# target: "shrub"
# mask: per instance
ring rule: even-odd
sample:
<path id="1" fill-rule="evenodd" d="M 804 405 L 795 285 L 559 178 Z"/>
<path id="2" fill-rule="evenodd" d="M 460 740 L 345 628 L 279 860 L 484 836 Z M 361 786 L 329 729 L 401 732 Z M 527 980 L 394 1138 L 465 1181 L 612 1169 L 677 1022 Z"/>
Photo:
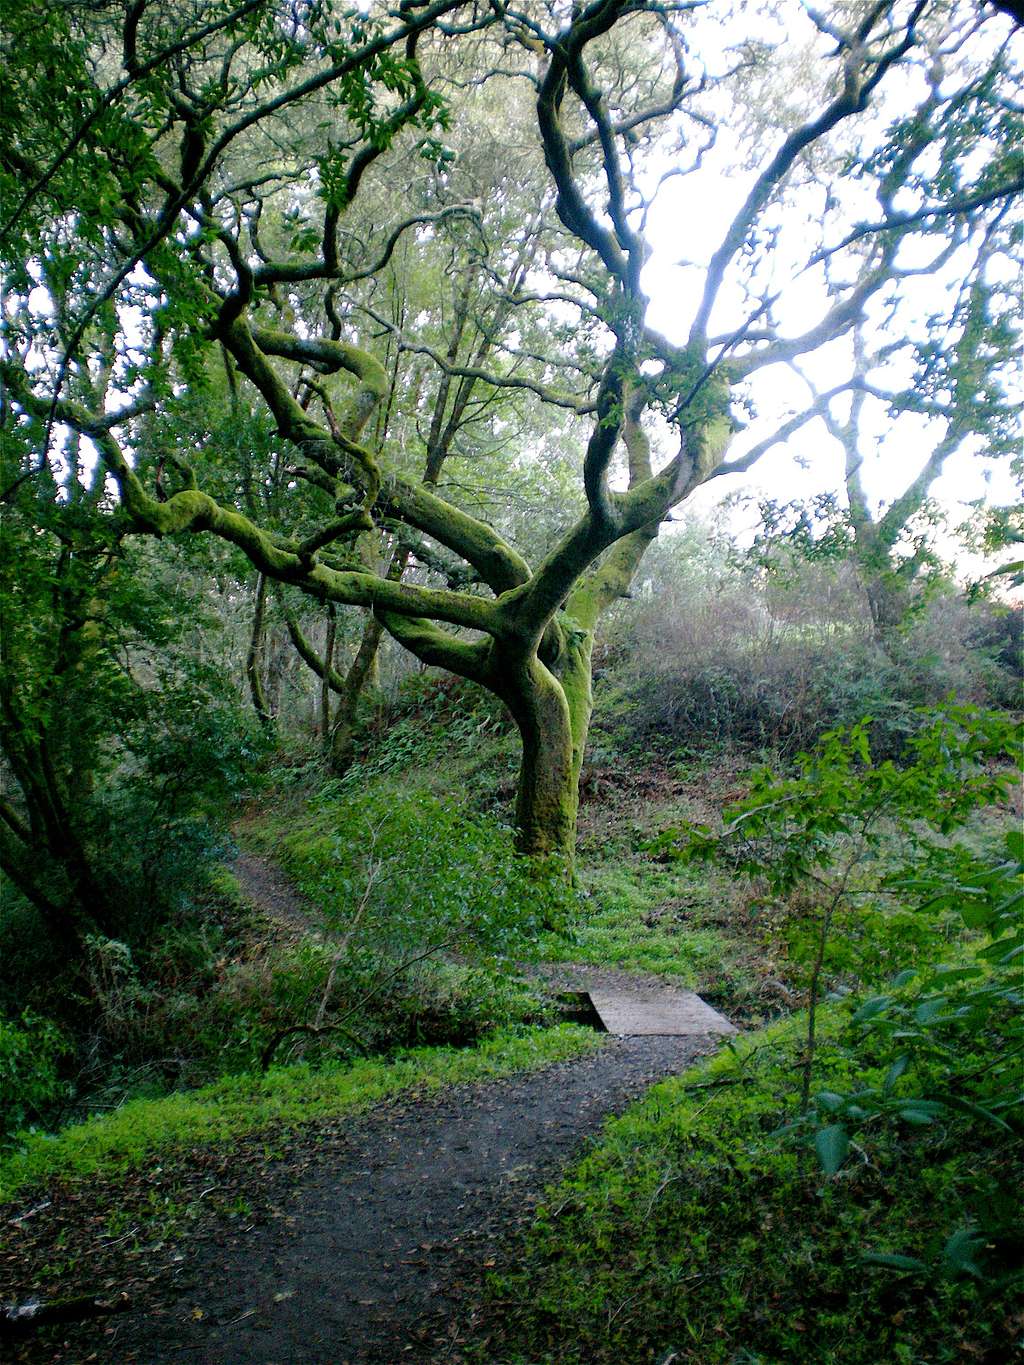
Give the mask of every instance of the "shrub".
<path id="1" fill-rule="evenodd" d="M 60 1102 L 66 1098 L 69 1089 L 61 1074 L 61 1067 L 71 1049 L 67 1039 L 54 1023 L 26 1010 L 17 1021 L 0 1016 L 0 1146 L 5 1145 L 19 1130 L 47 1122 Z"/>
<path id="2" fill-rule="evenodd" d="M 888 654 L 874 640 L 863 591 L 851 566 L 842 560 L 808 562 L 793 558 L 785 575 L 769 574 L 703 529 L 692 526 L 655 547 L 635 599 L 612 620 L 599 648 L 593 742 L 598 751 L 615 745 L 640 751 L 699 753 L 731 745 L 771 750 L 786 758 L 811 746 L 823 732 L 873 716 L 873 747 L 879 756 L 897 756 L 915 726 L 914 709 L 936 705 L 949 695 L 980 705 L 1012 703 L 1020 665 L 1012 655 L 1013 614 L 984 602 L 973 603 L 937 585 Z"/>
<path id="3" fill-rule="evenodd" d="M 573 895 L 557 871 L 545 876 L 514 852 L 511 830 L 490 817 L 474 815 L 456 804 L 417 790 L 396 789 L 394 784 L 378 783 L 359 789 L 330 783 L 298 826 L 276 830 L 282 862 L 308 899 L 322 908 L 330 927 L 376 949 L 398 952 L 442 944 L 466 953 L 501 955 L 529 953 L 541 931 L 563 920 Z"/>

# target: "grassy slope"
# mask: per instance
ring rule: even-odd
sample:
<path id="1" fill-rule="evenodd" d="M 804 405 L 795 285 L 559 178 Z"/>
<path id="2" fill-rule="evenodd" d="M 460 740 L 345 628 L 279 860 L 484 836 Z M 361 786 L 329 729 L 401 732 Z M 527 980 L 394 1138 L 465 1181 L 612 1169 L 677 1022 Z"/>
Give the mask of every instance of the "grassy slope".
<path id="1" fill-rule="evenodd" d="M 612 1365 L 670 1360 L 691 1365 L 773 1365 L 777 1362 L 835 1362 L 839 1365 L 1009 1360 L 1020 1335 L 1019 1301 L 1006 1262 L 982 1279 L 942 1276 L 935 1264 L 944 1241 L 976 1214 L 979 1191 L 1007 1195 L 1007 1152 L 965 1143 L 957 1127 L 901 1130 L 877 1136 L 832 1178 L 826 1178 L 811 1155 L 781 1141 L 775 1130 L 795 1112 L 798 1017 L 749 1036 L 699 1069 L 653 1088 L 642 1102 L 607 1127 L 603 1141 L 551 1194 L 511 1272 L 493 1286 L 503 1326 L 478 1359 L 501 1365 Z M 925 1273 L 905 1274 L 864 1260 L 870 1254 L 916 1255 L 930 1264 Z M 825 1050 L 819 1081 L 840 1087 L 851 1078 L 840 1052 Z M 834 1012 L 826 1031 L 835 1034 L 839 1021 Z"/>

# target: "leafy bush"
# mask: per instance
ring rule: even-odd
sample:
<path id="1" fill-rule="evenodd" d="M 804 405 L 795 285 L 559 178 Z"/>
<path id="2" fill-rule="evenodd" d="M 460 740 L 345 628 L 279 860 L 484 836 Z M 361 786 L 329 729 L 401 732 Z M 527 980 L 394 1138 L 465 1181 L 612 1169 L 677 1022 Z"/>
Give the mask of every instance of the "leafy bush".
<path id="1" fill-rule="evenodd" d="M 451 801 L 445 802 L 422 791 L 404 791 L 381 782 L 356 791 L 330 783 L 311 808 L 310 817 L 295 828 L 276 829 L 281 860 L 307 898 L 322 908 L 329 927 L 377 949 L 399 952 L 444 944 L 461 952 L 500 956 L 529 953 L 541 930 L 561 921 L 572 903 L 572 894 L 556 871 L 546 876 L 514 853 L 511 830 L 488 817 L 476 816 Z"/>
<path id="2" fill-rule="evenodd" d="M 909 967 L 895 976 L 889 992 L 864 999 L 852 1012 L 845 1042 L 851 1053 L 885 1069 L 881 1085 L 858 1085 L 848 1092 L 819 1092 L 807 1117 L 825 1167 L 837 1171 L 849 1150 L 849 1131 L 866 1134 L 879 1125 L 901 1120 L 922 1125 L 966 1115 L 978 1130 L 977 1140 L 1016 1138 L 1024 1129 L 1024 1098 L 1020 1086 L 1024 1025 L 1021 965 L 1024 954 L 1024 835 L 1015 830 L 1006 835 L 1002 857 L 981 856 L 960 845 L 931 848 L 909 879 L 904 875 L 895 880 L 900 891 L 914 895 L 924 912 L 951 908 L 974 934 L 985 936 L 975 953 L 954 960 Z M 956 1232 L 953 1246 L 967 1254 Z M 982 1273 L 972 1260 L 970 1273 Z"/>
<path id="3" fill-rule="evenodd" d="M 52 1117 L 55 1106 L 68 1095 L 68 1087 L 62 1076 L 62 1065 L 71 1049 L 67 1039 L 53 1023 L 26 1010 L 17 1021 L 0 1016 L 0 1147 L 9 1142 L 17 1132 L 27 1127 L 46 1122 Z"/>
<path id="4" fill-rule="evenodd" d="M 936 588 L 889 654 L 874 641 L 864 595 L 853 568 L 841 559 L 790 562 L 787 574 L 766 574 L 756 559 L 746 559 L 706 529 L 693 525 L 654 548 L 635 599 L 611 621 L 596 656 L 599 663 L 592 747 L 621 747 L 635 752 L 700 753 L 732 745 L 773 751 L 786 758 L 814 744 L 823 732 L 873 716 L 873 748 L 880 757 L 896 756 L 915 728 L 915 709 L 938 704 L 951 693 L 964 702 L 1011 705 L 1019 687 L 1019 666 L 1006 646 L 1013 615 L 983 601 L 971 605 L 951 591 Z"/>
<path id="5" fill-rule="evenodd" d="M 293 943 L 268 948 L 248 961 L 232 963 L 212 988 L 181 1012 L 165 1011 L 161 1022 L 167 1047 L 176 1045 L 193 1059 L 193 1069 L 202 1076 L 256 1069 L 268 1056 L 278 1063 L 297 1056 L 321 1059 L 396 1053 L 401 1048 L 423 1045 L 470 1045 L 497 1029 L 541 1021 L 550 1013 L 526 985 L 490 968 L 426 959 L 403 965 L 403 959 L 342 947 L 328 939 L 307 936 Z"/>
<path id="6" fill-rule="evenodd" d="M 767 767 L 753 774 L 747 796 L 724 811 L 721 832 L 698 826 L 683 829 L 677 855 L 684 860 L 704 859 L 755 877 L 768 897 L 801 897 L 812 929 L 808 975 L 808 1028 L 803 1065 L 803 1111 L 808 1109 L 814 1060 L 816 1011 L 833 963 L 837 921 L 850 916 L 861 903 L 866 924 L 885 913 L 885 895 L 905 896 L 908 884 L 930 886 L 931 905 L 941 908 L 956 899 L 947 866 L 972 866 L 968 851 L 947 848 L 948 837 L 962 828 L 972 813 L 1007 796 L 1012 764 L 1019 764 L 1019 725 L 1000 714 L 952 704 L 942 711 L 919 714 L 917 732 L 907 743 L 902 764 L 875 758 L 870 746 L 870 721 L 824 735 L 814 752 L 799 754 L 793 774 L 779 776 Z M 993 906 L 975 902 L 972 928 L 985 927 L 1001 936 L 1011 930 Z M 880 856 L 897 844 L 897 866 L 887 872 Z M 659 843 L 670 857 L 680 832 L 668 831 Z M 1019 954 L 1021 943 L 1012 938 L 1004 950 Z M 978 967 L 957 969 L 959 975 L 983 974 Z M 934 869 L 931 881 L 921 881 L 923 867 Z M 1008 885 L 998 892 L 1014 905 Z"/>
<path id="7" fill-rule="evenodd" d="M 339 789 L 355 790 L 383 774 L 426 768 L 434 761 L 447 764 L 458 747 L 473 749 L 484 735 L 507 733 L 513 726 L 508 713 L 492 694 L 466 679 L 432 672 L 414 674 L 403 682 L 392 699 L 378 711 L 375 722 L 365 736 L 366 743 L 358 763 L 342 778 Z"/>
<path id="8" fill-rule="evenodd" d="M 188 680 L 166 686 L 146 699 L 143 717 L 124 735 L 117 769 L 84 809 L 84 824 L 89 845 L 104 848 L 96 860 L 111 902 L 119 907 L 119 935 L 137 945 L 198 896 L 225 844 L 224 828 L 231 805 L 255 783 L 255 765 L 265 746 L 253 720 L 242 711 L 232 690 L 197 664 Z"/>
<path id="9" fill-rule="evenodd" d="M 398 1035 L 404 1046 L 441 1043 L 463 1046 L 473 1044 L 497 1029 L 554 1018 L 551 1007 L 543 1004 L 526 984 L 507 974 L 480 967 L 473 968 L 447 962 L 429 961 L 418 965 L 404 983 L 398 1005 Z"/>

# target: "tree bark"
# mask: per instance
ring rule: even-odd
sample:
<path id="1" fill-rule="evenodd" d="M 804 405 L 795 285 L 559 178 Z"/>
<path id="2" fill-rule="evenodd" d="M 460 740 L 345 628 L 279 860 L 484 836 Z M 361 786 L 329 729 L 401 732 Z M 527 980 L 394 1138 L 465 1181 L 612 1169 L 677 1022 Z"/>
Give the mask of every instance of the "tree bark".
<path id="1" fill-rule="evenodd" d="M 267 591 L 267 576 L 260 572 L 257 581 L 252 629 L 245 667 L 253 705 L 261 724 L 268 729 L 273 723 L 273 716 L 268 703 L 262 677 L 264 654 L 265 614 Z"/>
<path id="2" fill-rule="evenodd" d="M 325 755 L 331 756 L 333 742 L 331 712 L 331 697 L 330 676 L 333 669 L 336 634 L 336 611 L 333 604 L 328 604 L 328 615 L 325 646 L 324 666 L 320 676 L 321 683 L 320 692 L 320 732 L 322 748 Z"/>
<path id="3" fill-rule="evenodd" d="M 522 751 L 515 815 L 517 849 L 533 857 L 555 857 L 563 861 L 571 873 L 574 858 L 578 795 L 570 706 L 562 685 L 541 662 L 531 658 L 518 679 L 515 693 L 505 697 L 521 735 Z"/>
<path id="4" fill-rule="evenodd" d="M 910 593 L 904 584 L 892 580 L 893 575 L 873 575 L 866 571 L 862 577 L 869 604 L 875 641 L 887 652 L 891 652 L 903 629 L 911 608 Z"/>
<path id="5" fill-rule="evenodd" d="M 359 647 L 345 678 L 336 709 L 331 737 L 331 769 L 339 776 L 344 774 L 351 765 L 354 755 L 354 728 L 360 701 L 367 686 L 372 686 L 378 666 L 378 654 L 384 627 L 373 615 L 367 615 Z"/>

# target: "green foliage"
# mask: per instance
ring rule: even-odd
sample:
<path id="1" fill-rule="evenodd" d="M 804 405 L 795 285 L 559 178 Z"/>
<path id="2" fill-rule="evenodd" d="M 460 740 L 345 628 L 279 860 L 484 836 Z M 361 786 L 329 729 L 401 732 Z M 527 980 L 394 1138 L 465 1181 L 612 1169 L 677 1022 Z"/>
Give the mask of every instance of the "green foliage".
<path id="1" fill-rule="evenodd" d="M 877 1140 L 878 1127 L 900 1122 L 927 1125 L 958 1118 L 976 1128 L 979 1144 L 987 1137 L 998 1146 L 1024 1131 L 1024 1099 L 1020 1086 L 1024 1033 L 1022 959 L 1024 952 L 1024 836 L 1015 830 L 1006 836 L 1002 854 L 981 855 L 961 845 L 933 847 L 908 876 L 905 871 L 890 879 L 895 890 L 915 901 L 920 915 L 946 910 L 959 915 L 976 945 L 974 953 L 907 969 L 896 975 L 888 993 L 853 1002 L 845 1041 L 852 1054 L 866 1057 L 885 1071 L 883 1084 L 816 1096 L 810 1124 L 829 1116 L 833 1130 L 858 1132 L 859 1141 Z"/>
<path id="2" fill-rule="evenodd" d="M 459 762 L 464 753 L 478 748 L 483 737 L 508 733 L 512 725 L 506 711 L 491 694 L 473 683 L 451 675 L 431 673 L 414 674 L 403 681 L 396 694 L 382 711 L 365 753 L 342 780 L 337 790 L 355 790 L 374 778 L 390 773 L 417 773 L 417 782 L 429 786 L 433 764 L 445 768 Z"/>
<path id="3" fill-rule="evenodd" d="M 458 950 L 504 956 L 528 952 L 540 930 L 566 917 L 572 895 L 558 874 L 544 875 L 514 853 L 511 830 L 488 817 L 476 816 L 457 804 L 414 789 L 407 791 L 379 780 L 359 790 L 348 784 L 330 784 L 312 805 L 308 819 L 279 830 L 281 860 L 305 895 L 322 909 L 327 925 L 339 933 L 356 932 L 352 941 L 372 944 L 375 949 L 396 951 L 446 944 Z"/>
<path id="4" fill-rule="evenodd" d="M 463 1046 L 475 1043 L 500 1029 L 520 1026 L 526 1021 L 533 1023 L 551 1012 L 523 982 L 513 975 L 446 962 L 428 961 L 421 964 L 403 980 L 397 1006 L 398 1022 L 395 1031 L 406 1045 L 445 1043 Z"/>
<path id="5" fill-rule="evenodd" d="M 892 836 L 894 827 L 915 849 L 932 848 L 935 835 L 947 835 L 963 824 L 970 812 L 1006 797 L 1012 780 L 1007 768 L 1019 758 L 1020 725 L 1004 714 L 951 704 L 937 713 L 921 713 L 919 731 L 908 741 L 901 763 L 872 758 L 870 720 L 824 735 L 814 751 L 797 755 L 794 776 L 780 776 L 768 767 L 754 772 L 747 796 L 723 811 L 723 832 L 694 828 L 680 854 L 685 858 L 713 858 L 764 880 L 771 894 L 786 895 L 809 878 L 830 872 L 851 848 L 860 861 Z"/>
<path id="6" fill-rule="evenodd" d="M 56 1103 L 67 1097 L 68 1087 L 62 1076 L 62 1065 L 71 1049 L 68 1040 L 52 1022 L 25 1010 L 17 1021 L 0 1016 L 0 1149 L 7 1145 L 17 1131 L 49 1121 Z"/>
<path id="7" fill-rule="evenodd" d="M 829 953 L 837 927 L 855 904 L 865 904 L 864 917 L 869 926 L 874 906 L 866 898 L 902 894 L 931 867 L 929 904 L 940 909 L 955 899 L 957 882 L 949 878 L 950 859 L 960 869 L 966 851 L 946 848 L 947 837 L 963 827 L 972 812 L 1006 798 L 1011 782 L 1011 765 L 1020 763 L 1020 725 L 1002 714 L 949 704 L 942 712 L 923 714 L 918 732 L 908 741 L 901 763 L 874 760 L 870 749 L 870 722 L 824 735 L 814 752 L 798 755 L 793 776 L 780 776 L 765 767 L 752 775 L 747 796 L 724 811 L 721 832 L 694 826 L 676 851 L 677 831 L 669 831 L 655 845 L 685 861 L 706 860 L 754 876 L 766 895 L 777 900 L 799 896 L 807 909 L 813 933 L 808 976 L 808 1030 L 803 1061 L 802 1116 L 810 1110 L 816 1039 L 816 1013 L 824 983 L 835 964 Z M 983 874 L 971 929 L 985 927 L 985 915 L 997 913 L 984 901 L 985 869 L 973 868 Z M 897 868 L 884 875 L 878 854 L 897 843 Z M 1005 914 L 1018 910 L 1019 902 L 996 878 Z M 945 998 L 940 992 L 917 1008 L 941 1014 Z M 953 981 L 984 972 L 974 967 L 956 967 Z M 980 1033 L 986 1028 L 977 1011 L 963 1008 Z M 1010 929 L 988 924 L 998 941 Z M 989 951 L 1012 953 L 1017 941 Z"/>
<path id="8" fill-rule="evenodd" d="M 97 933 L 138 942 L 200 890 L 204 870 L 222 845 L 226 803 L 240 795 L 252 779 L 263 742 L 241 706 L 222 657 L 216 615 L 208 603 L 197 602 L 188 559 L 160 561 L 146 548 L 107 539 L 90 507 L 65 502 L 52 487 L 34 498 L 25 488 L 4 521 L 4 573 L 0 582 L 0 603 L 7 627 L 0 669 L 5 724 L 3 747 L 13 775 L 9 797 L 25 828 L 20 836 L 5 835 L 4 864 L 35 904 L 43 897 L 43 919 L 50 934 L 75 923 L 79 938 Z M 0 992 L 30 985 L 35 955 L 19 896 L 6 886 L 0 919 Z M 47 915 L 46 898 L 57 908 Z"/>
<path id="9" fill-rule="evenodd" d="M 731 957 L 730 946 L 718 928 L 700 925 L 701 917 L 722 892 L 702 879 L 680 875 L 679 870 L 654 867 L 646 858 L 617 847 L 604 858 L 589 856 L 579 875 L 583 897 L 564 934 L 550 934 L 544 941 L 544 954 L 554 960 L 567 957 L 578 961 L 674 976 L 693 989 L 711 980 L 720 981 L 724 962 Z M 673 913 L 685 905 L 686 915 Z"/>
<path id="10" fill-rule="evenodd" d="M 567 1365 L 612 1365 L 620 1361 L 676 1359 L 689 1365 L 735 1365 L 742 1361 L 853 1365 L 929 1360 L 937 1365 L 973 1357 L 1009 1358 L 1020 1274 L 1012 1271 L 1016 1242 L 1006 1222 L 1019 1155 L 1011 1146 L 999 1151 L 962 1116 L 923 1127 L 907 1123 L 884 1131 L 866 1160 L 854 1140 L 844 1163 L 843 1137 L 826 1125 L 819 1136 L 819 1153 L 837 1173 L 829 1177 L 776 1135 L 797 1100 L 801 1021 L 797 1018 L 736 1041 L 709 1063 L 653 1088 L 639 1105 L 608 1125 L 600 1144 L 550 1193 L 525 1244 L 492 1288 L 502 1327 L 477 1357 L 490 1365 L 557 1360 Z M 868 1070 L 840 1044 L 845 1012 L 832 1006 L 822 1018 L 822 1083 L 839 1091 L 855 1076 L 883 1079 L 881 1067 Z"/>
<path id="11" fill-rule="evenodd" d="M 225 819 L 233 804 L 258 782 L 256 766 L 267 745 L 253 718 L 244 711 L 228 679 L 201 661 L 180 657 L 181 672 L 170 670 L 140 699 L 138 720 L 119 736 L 117 768 L 83 811 L 83 826 L 92 845 L 116 831 L 118 838 L 107 846 L 101 874 L 119 908 L 118 930 L 133 939 L 148 938 L 157 919 L 170 917 L 201 891 L 204 876 L 225 847 Z"/>
<path id="12" fill-rule="evenodd" d="M 157 1041 L 191 1060 L 189 1079 L 258 1067 L 269 1043 L 289 1027 L 321 1021 L 323 1033 L 287 1035 L 274 1050 L 274 1058 L 335 1059 L 369 1055 L 392 1055 L 403 1048 L 422 1045 L 473 1046 L 496 1031 L 539 1023 L 550 1012 L 518 978 L 492 969 L 408 955 L 411 961 L 361 949 L 340 948 L 336 939 L 308 936 L 284 945 L 260 945 L 260 952 L 242 960 L 222 962 L 207 987 L 162 995 L 155 1001 L 154 1036 L 145 1041 L 151 1054 Z"/>
<path id="13" fill-rule="evenodd" d="M 15 1194 L 55 1178 L 87 1179 L 133 1169 L 150 1162 L 156 1153 L 198 1144 L 223 1144 L 248 1135 L 269 1130 L 279 1132 L 361 1111 L 410 1089 L 432 1091 L 446 1085 L 478 1081 L 544 1066 L 598 1048 L 602 1040 L 593 1031 L 569 1025 L 496 1036 L 474 1050 L 422 1049 L 388 1063 L 369 1060 L 350 1064 L 332 1063 L 315 1070 L 308 1066 L 278 1067 L 263 1077 L 251 1074 L 227 1078 L 192 1093 L 178 1093 L 155 1100 L 132 1100 L 116 1112 L 67 1129 L 58 1138 L 26 1137 L 22 1150 L 0 1161 L 0 1200 L 6 1201 Z"/>

